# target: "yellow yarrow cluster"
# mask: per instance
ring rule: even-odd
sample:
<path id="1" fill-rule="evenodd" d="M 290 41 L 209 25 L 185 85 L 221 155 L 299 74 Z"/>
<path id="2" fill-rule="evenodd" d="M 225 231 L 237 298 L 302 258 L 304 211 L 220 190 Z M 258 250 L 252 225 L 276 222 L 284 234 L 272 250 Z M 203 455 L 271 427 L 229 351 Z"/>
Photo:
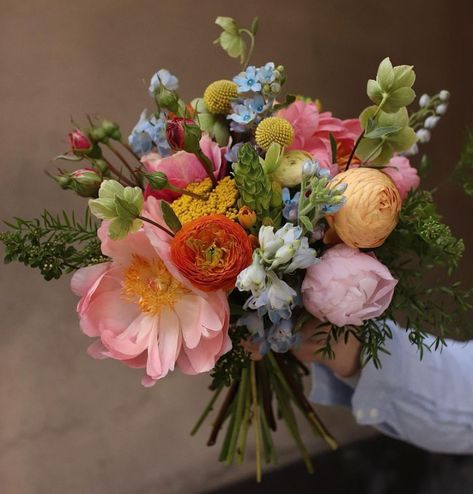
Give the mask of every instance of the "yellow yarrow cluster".
<path id="1" fill-rule="evenodd" d="M 216 187 L 212 191 L 212 184 L 209 177 L 200 182 L 195 182 L 188 185 L 186 189 L 199 195 L 208 196 L 207 200 L 199 200 L 186 195 L 183 195 L 172 203 L 172 207 L 182 224 L 187 223 L 202 216 L 214 214 L 222 214 L 233 220 L 237 219 L 238 211 L 235 206 L 238 196 L 238 191 L 234 180 L 229 177 L 226 177 L 219 181 Z"/>
<path id="2" fill-rule="evenodd" d="M 234 82 L 227 80 L 219 80 L 210 84 L 205 90 L 203 98 L 206 106 L 211 113 L 220 114 L 228 114 L 231 110 L 230 102 L 238 97 L 237 86 Z"/>
<path id="3" fill-rule="evenodd" d="M 290 145 L 294 139 L 294 130 L 291 124 L 285 119 L 278 117 L 269 117 L 261 121 L 257 127 L 255 134 L 256 142 L 262 149 L 267 150 L 272 143 L 277 143 L 284 147 Z"/>

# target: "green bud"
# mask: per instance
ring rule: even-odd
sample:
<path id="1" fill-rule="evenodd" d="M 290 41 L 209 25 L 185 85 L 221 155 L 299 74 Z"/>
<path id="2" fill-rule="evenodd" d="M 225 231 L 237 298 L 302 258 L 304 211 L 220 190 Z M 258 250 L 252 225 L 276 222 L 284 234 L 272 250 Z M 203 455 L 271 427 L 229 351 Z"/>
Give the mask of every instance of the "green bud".
<path id="1" fill-rule="evenodd" d="M 147 173 L 143 173 L 143 174 L 146 178 L 147 179 L 149 184 L 152 188 L 157 190 L 161 190 L 167 187 L 169 184 L 167 176 L 162 172 L 157 171 L 159 172 Z"/>
<path id="2" fill-rule="evenodd" d="M 107 143 L 108 141 L 108 137 L 106 131 L 101 127 L 94 127 L 90 129 L 89 134 L 90 138 L 96 143 Z"/>
<path id="3" fill-rule="evenodd" d="M 267 151 L 264 159 L 260 157 L 260 162 L 266 174 L 270 174 L 276 171 L 280 164 L 283 152 L 282 153 L 283 149 L 281 145 L 275 142 L 273 142 L 270 146 Z"/>
<path id="4" fill-rule="evenodd" d="M 104 175 L 108 174 L 109 170 L 108 165 L 106 161 L 102 159 L 95 159 L 92 164 L 94 167 L 94 168 L 98 170 L 100 174 Z"/>
<path id="5" fill-rule="evenodd" d="M 278 65 L 276 68 L 276 70 L 280 73 L 284 73 L 285 71 L 285 69 L 283 65 Z"/>
<path id="6" fill-rule="evenodd" d="M 162 85 L 160 85 L 156 95 L 155 94 L 156 101 L 159 107 L 167 109 L 175 113 L 178 113 L 179 107 L 179 98 L 175 92 L 167 89 Z"/>

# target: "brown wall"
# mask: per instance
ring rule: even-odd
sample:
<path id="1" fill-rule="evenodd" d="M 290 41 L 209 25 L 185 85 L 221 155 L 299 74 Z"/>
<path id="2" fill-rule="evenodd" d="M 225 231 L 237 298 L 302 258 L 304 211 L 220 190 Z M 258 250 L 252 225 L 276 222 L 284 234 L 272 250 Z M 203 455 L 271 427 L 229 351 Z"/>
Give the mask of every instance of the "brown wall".
<path id="1" fill-rule="evenodd" d="M 374 75 L 378 62 L 388 54 L 395 63 L 415 63 L 418 94 L 448 88 L 453 94 L 449 112 L 434 133 L 433 143 L 426 147 L 436 167 L 429 184 L 442 184 L 437 195 L 440 208 L 457 234 L 464 236 L 468 246 L 473 249 L 471 225 L 472 203 L 457 195 L 458 190 L 444 181 L 459 155 L 466 125 L 473 125 L 472 18 L 470 1 L 439 0 L 421 1 L 338 0 L 246 1 L 81 0 L 77 2 L 54 0 L 0 0 L 0 168 L 1 186 L 0 217 L 35 216 L 44 208 L 71 210 L 82 202 L 59 189 L 42 174 L 45 168 L 52 169 L 51 157 L 64 151 L 70 116 L 83 122 L 86 111 L 119 120 L 126 132 L 133 126 L 142 108 L 151 103 L 146 93 L 147 79 L 157 68 L 167 67 L 180 77 L 183 98 L 198 96 L 212 79 L 232 76 L 239 67 L 211 44 L 218 32 L 212 21 L 216 15 L 231 15 L 246 23 L 256 14 L 262 19 L 254 60 L 257 64 L 272 60 L 287 66 L 289 90 L 321 97 L 326 108 L 343 117 L 355 116 L 368 103 L 364 93 L 367 78 Z M 45 284 L 37 273 L 16 264 L 0 268 L 1 291 L 0 428 L 0 493 L 5 494 L 107 493 L 202 492 L 242 473 L 230 473 L 216 464 L 216 452 L 202 447 L 203 437 L 191 441 L 187 436 L 196 409 L 204 404 L 206 378 L 188 379 L 176 374 L 149 390 L 141 389 L 138 375 L 113 362 L 96 362 L 84 355 L 88 342 L 78 328 L 67 280 Z M 329 411 L 338 436 L 346 440 L 367 432 L 354 428 L 347 413 Z M 473 265 L 469 255 L 463 264 L 462 279 L 472 283 Z M 283 436 L 283 460 L 295 455 Z"/>

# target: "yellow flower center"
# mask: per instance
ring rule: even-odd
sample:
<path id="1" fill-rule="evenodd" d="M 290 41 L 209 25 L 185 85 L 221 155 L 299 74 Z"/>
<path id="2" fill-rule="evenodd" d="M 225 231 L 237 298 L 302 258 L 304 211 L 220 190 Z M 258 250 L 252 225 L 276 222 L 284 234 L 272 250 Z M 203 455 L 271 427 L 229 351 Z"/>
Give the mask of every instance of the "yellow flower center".
<path id="1" fill-rule="evenodd" d="M 214 214 L 222 214 L 233 220 L 237 218 L 238 212 L 235 206 L 238 196 L 238 191 L 234 180 L 229 177 L 224 177 L 212 191 L 212 185 L 211 181 L 208 177 L 200 182 L 195 182 L 188 185 L 186 189 L 192 192 L 202 195 L 207 196 L 207 200 L 196 199 L 186 195 L 183 195 L 172 203 L 172 207 L 182 224 L 184 224 L 203 216 Z"/>
<path id="2" fill-rule="evenodd" d="M 131 263 L 125 270 L 122 287 L 122 291 L 123 297 L 127 300 L 138 304 L 142 312 L 157 315 L 165 307 L 173 308 L 180 297 L 191 292 L 171 275 L 165 266 L 162 260 L 158 258 L 146 259 L 135 254 Z"/>

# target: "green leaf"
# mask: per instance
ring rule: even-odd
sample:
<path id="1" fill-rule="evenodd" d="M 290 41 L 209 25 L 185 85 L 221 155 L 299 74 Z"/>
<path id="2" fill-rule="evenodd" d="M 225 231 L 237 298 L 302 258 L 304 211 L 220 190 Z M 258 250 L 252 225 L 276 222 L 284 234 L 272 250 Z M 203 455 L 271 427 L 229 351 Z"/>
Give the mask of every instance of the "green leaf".
<path id="1" fill-rule="evenodd" d="M 254 17 L 253 21 L 252 22 L 250 30 L 254 36 L 257 34 L 258 29 L 259 25 L 259 21 L 258 17 Z"/>
<path id="2" fill-rule="evenodd" d="M 416 95 L 413 89 L 409 87 L 402 87 L 392 92 L 388 98 L 383 106 L 383 111 L 388 112 L 398 112 L 399 108 L 407 106 L 411 104 L 414 100 Z"/>
<path id="3" fill-rule="evenodd" d="M 165 223 L 170 228 L 173 233 L 177 233 L 182 227 L 182 225 L 179 219 L 169 203 L 163 200 L 161 203 L 161 209 Z"/>
<path id="4" fill-rule="evenodd" d="M 312 223 L 308 217 L 306 216 L 300 216 L 299 219 L 299 221 L 303 226 L 307 232 L 312 232 L 312 231 L 314 227 Z"/>
<path id="5" fill-rule="evenodd" d="M 225 50 L 230 57 L 235 58 L 240 57 L 240 59 L 243 59 L 246 49 L 246 44 L 239 34 L 232 34 L 225 31 L 220 34 L 220 43 L 221 47 Z"/>
<path id="6" fill-rule="evenodd" d="M 375 128 L 370 131 L 365 132 L 365 137 L 371 139 L 375 139 L 390 135 L 398 132 L 403 128 L 401 127 L 378 127 L 376 128 Z"/>
<path id="7" fill-rule="evenodd" d="M 390 57 L 386 57 L 380 64 L 377 72 L 376 81 L 380 87 L 383 91 L 388 92 L 391 88 L 394 81 L 394 72 L 393 67 L 389 58 Z"/>
<path id="8" fill-rule="evenodd" d="M 413 69 L 413 66 L 405 65 L 401 65 L 393 68 L 395 81 L 394 84 L 395 88 L 406 87 L 412 87 L 415 81 L 416 75 Z"/>
<path id="9" fill-rule="evenodd" d="M 381 88 L 378 83 L 374 80 L 370 79 L 367 84 L 367 94 L 370 99 L 375 103 L 379 105 L 382 100 L 383 94 L 382 95 L 383 92 Z"/>
<path id="10" fill-rule="evenodd" d="M 238 34 L 239 28 L 238 30 L 238 26 L 236 22 L 233 18 L 229 17 L 220 16 L 215 19 L 215 24 L 219 25 L 223 30 L 231 34 Z"/>
<path id="11" fill-rule="evenodd" d="M 230 135 L 227 121 L 223 118 L 216 118 L 213 125 L 212 130 L 210 133 L 216 140 L 220 147 L 225 147 L 228 143 Z"/>

